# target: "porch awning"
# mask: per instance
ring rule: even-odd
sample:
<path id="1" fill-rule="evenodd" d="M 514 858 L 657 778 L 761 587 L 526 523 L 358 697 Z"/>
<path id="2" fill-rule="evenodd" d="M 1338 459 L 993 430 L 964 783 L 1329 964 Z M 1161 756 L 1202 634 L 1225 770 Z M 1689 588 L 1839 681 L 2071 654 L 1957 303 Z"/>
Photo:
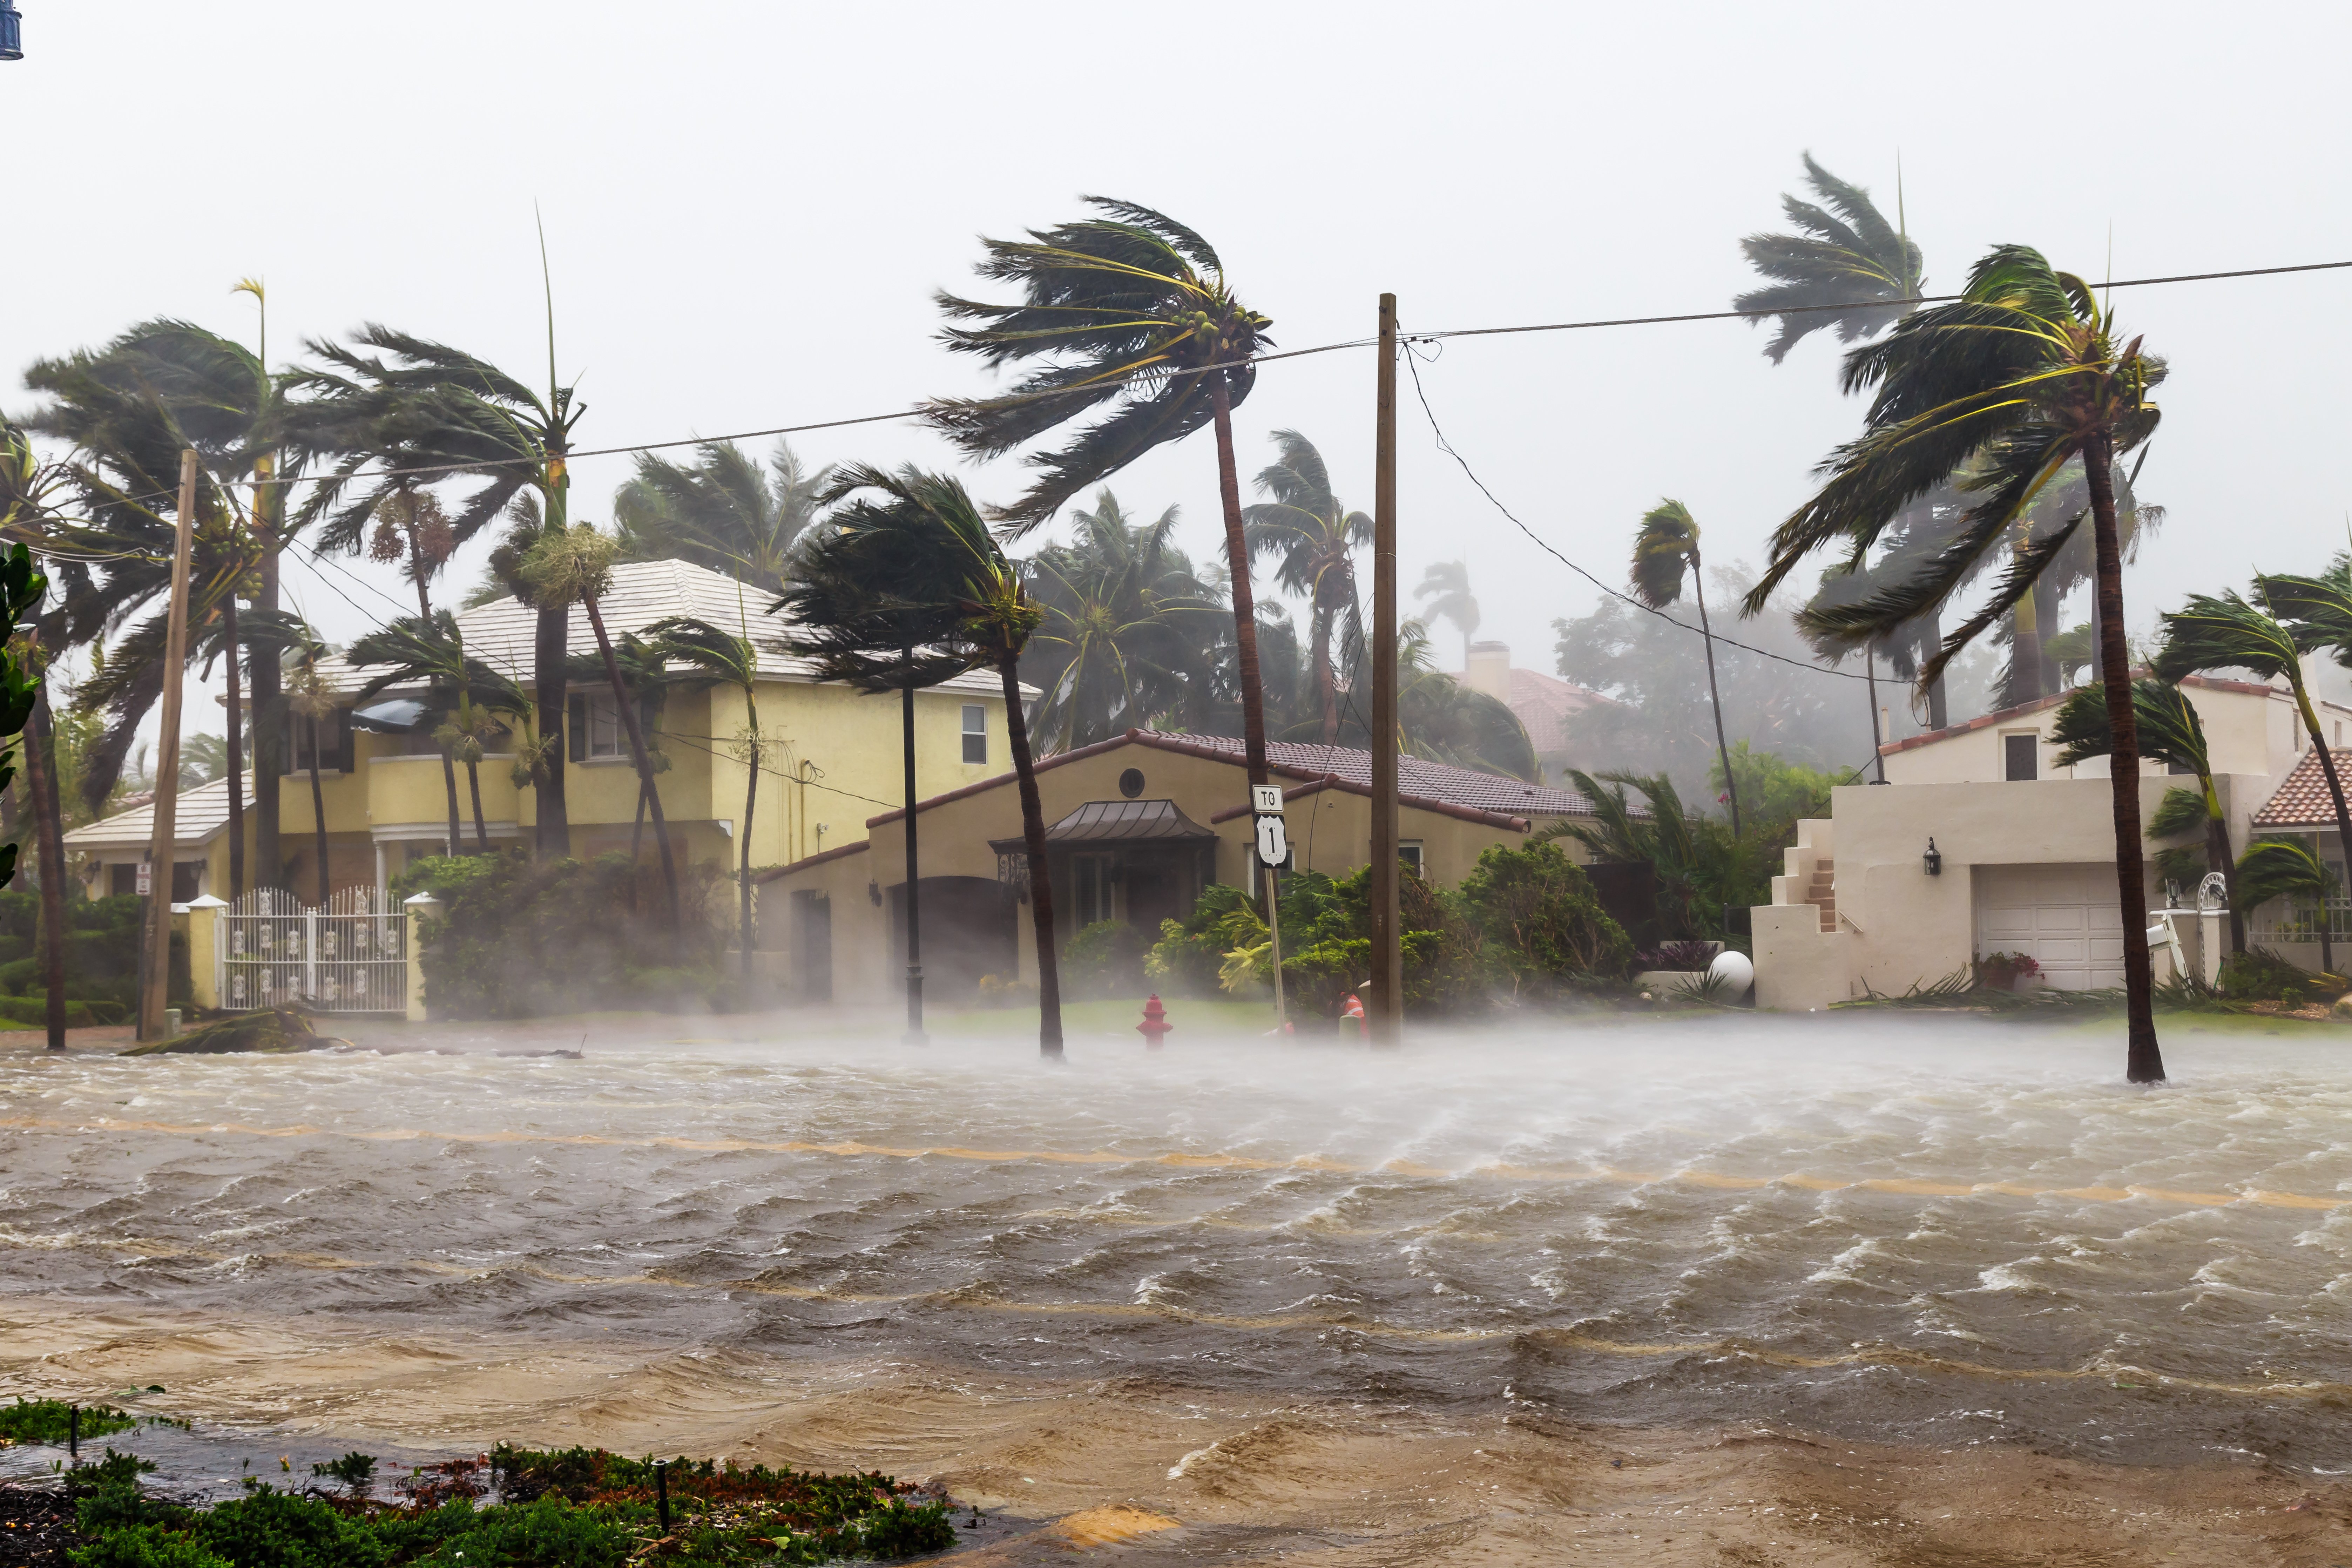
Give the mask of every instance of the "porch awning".
<path id="1" fill-rule="evenodd" d="M 1218 835 L 1187 817 L 1171 799 L 1088 802 L 1045 831 L 1048 845 L 1169 843 L 1213 840 Z M 1020 853 L 1024 847 L 1024 839 L 1017 836 L 991 841 L 991 848 L 1000 855 Z"/>

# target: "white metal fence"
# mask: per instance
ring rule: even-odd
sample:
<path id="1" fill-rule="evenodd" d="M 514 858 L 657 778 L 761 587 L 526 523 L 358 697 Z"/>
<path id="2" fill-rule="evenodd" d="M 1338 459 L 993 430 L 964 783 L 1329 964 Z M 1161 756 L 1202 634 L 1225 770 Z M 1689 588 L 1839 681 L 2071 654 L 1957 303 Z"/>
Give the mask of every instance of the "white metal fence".
<path id="1" fill-rule="evenodd" d="M 2247 921 L 2247 940 L 2250 945 L 2275 945 L 2283 943 L 2316 943 L 2319 940 L 2320 908 L 2316 900 L 2281 899 L 2273 900 L 2258 907 Z M 2338 896 L 2326 900 L 2326 919 L 2329 940 L 2333 944 L 2352 942 L 2352 897 Z"/>
<path id="2" fill-rule="evenodd" d="M 251 1010 L 297 1003 L 325 1013 L 404 1013 L 407 1005 L 406 915 L 388 896 L 373 888 L 349 888 L 336 891 L 324 908 L 310 908 L 283 889 L 255 889 L 220 912 L 221 936 L 216 946 L 220 1003 L 226 1011 Z"/>

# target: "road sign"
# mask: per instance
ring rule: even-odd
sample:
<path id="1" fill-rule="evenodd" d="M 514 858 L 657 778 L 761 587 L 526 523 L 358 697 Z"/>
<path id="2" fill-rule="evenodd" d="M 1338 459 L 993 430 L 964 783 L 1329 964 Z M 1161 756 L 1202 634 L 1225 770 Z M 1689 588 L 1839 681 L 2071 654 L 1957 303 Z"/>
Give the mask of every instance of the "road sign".
<path id="1" fill-rule="evenodd" d="M 1279 785 L 1251 785 L 1253 812 L 1261 816 L 1281 816 L 1285 810 L 1283 794 Z"/>
<path id="2" fill-rule="evenodd" d="M 1279 867 L 1286 863 L 1289 857 L 1284 819 L 1277 816 L 1260 815 L 1255 817 L 1255 840 L 1257 855 L 1262 864 L 1268 867 Z"/>
<path id="3" fill-rule="evenodd" d="M 142 860 L 137 866 L 135 883 L 136 895 L 143 897 L 148 896 L 152 891 L 152 862 Z"/>

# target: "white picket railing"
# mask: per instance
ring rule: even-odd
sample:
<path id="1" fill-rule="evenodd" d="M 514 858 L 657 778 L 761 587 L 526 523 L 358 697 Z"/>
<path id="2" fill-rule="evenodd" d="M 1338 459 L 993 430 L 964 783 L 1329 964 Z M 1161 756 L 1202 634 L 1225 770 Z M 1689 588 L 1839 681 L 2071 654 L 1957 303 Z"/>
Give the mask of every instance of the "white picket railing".
<path id="1" fill-rule="evenodd" d="M 309 907 L 283 889 L 253 889 L 219 912 L 221 933 L 215 947 L 221 1006 L 237 1012 L 297 1004 L 325 1014 L 404 1013 L 407 1005 L 406 915 L 391 898 L 373 888 L 348 888 L 335 891 L 324 908 Z"/>
<path id="2" fill-rule="evenodd" d="M 2318 907 L 2315 900 L 2279 898 L 2259 906 L 2247 921 L 2247 940 L 2250 945 L 2274 945 L 2282 943 L 2316 943 L 2318 940 Z M 2352 899 L 2341 895 L 2327 900 L 2327 927 L 2330 943 L 2352 942 Z"/>

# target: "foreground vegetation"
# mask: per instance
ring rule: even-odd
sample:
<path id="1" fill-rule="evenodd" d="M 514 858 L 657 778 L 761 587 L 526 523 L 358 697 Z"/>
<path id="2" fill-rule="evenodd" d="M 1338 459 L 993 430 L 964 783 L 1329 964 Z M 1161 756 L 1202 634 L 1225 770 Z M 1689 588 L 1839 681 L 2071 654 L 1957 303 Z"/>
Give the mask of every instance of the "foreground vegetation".
<path id="1" fill-rule="evenodd" d="M 71 1506 L 73 1535 L 66 1557 L 74 1568 L 391 1568 L 402 1564 L 494 1564 L 503 1568 L 616 1568 L 623 1563 L 815 1563 L 845 1557 L 896 1559 L 942 1550 L 957 1540 L 946 1502 L 877 1472 L 837 1476 L 710 1461 L 633 1459 L 601 1449 L 532 1451 L 501 1446 L 484 1457 L 416 1468 L 378 1500 L 375 1458 L 360 1453 L 312 1468 L 314 1484 L 295 1490 L 248 1479 L 241 1498 L 189 1507 L 148 1492 L 140 1479 L 153 1466 L 110 1448 L 102 1460 L 71 1468 L 60 1507 Z"/>

